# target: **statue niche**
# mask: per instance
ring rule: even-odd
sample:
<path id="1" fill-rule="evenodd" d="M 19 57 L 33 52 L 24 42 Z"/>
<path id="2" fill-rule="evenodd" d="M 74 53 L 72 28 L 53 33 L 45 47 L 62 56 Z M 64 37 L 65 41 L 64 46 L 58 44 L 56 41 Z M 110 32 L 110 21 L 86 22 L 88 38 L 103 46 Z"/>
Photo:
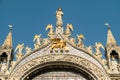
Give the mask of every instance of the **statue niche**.
<path id="1" fill-rule="evenodd" d="M 6 52 L 3 52 L 1 56 L 0 57 L 0 71 L 4 73 L 6 72 L 7 68 L 7 62 L 8 54 L 7 56 Z"/>
<path id="2" fill-rule="evenodd" d="M 114 50 L 110 53 L 110 54 L 111 61 L 113 57 L 118 63 L 119 61 L 118 53 Z"/>
<path id="3" fill-rule="evenodd" d="M 118 54 L 114 49 L 110 54 L 111 66 L 111 71 L 116 72 L 120 71 L 119 70 L 119 65 L 118 67 L 119 59 Z"/>
<path id="4" fill-rule="evenodd" d="M 3 52 L 1 56 L 0 57 L 0 63 L 1 63 L 5 62 L 6 64 L 7 60 L 8 54 L 7 56 L 6 52 Z"/>

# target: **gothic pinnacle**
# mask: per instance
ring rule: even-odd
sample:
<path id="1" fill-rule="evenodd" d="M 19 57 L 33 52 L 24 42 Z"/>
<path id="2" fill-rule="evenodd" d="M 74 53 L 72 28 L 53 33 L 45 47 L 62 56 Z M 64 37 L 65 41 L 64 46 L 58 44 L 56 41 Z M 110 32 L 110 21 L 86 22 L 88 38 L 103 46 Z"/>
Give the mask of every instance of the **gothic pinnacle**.
<path id="1" fill-rule="evenodd" d="M 110 25 L 107 23 L 105 23 L 105 27 L 106 25 L 108 29 L 107 40 L 106 46 L 107 44 L 107 46 L 112 44 L 113 45 L 117 45 L 116 41 L 110 29 Z"/>
<path id="2" fill-rule="evenodd" d="M 10 29 L 10 31 L 7 36 L 2 46 L 5 47 L 13 48 L 12 47 L 12 25 L 8 25 Z"/>

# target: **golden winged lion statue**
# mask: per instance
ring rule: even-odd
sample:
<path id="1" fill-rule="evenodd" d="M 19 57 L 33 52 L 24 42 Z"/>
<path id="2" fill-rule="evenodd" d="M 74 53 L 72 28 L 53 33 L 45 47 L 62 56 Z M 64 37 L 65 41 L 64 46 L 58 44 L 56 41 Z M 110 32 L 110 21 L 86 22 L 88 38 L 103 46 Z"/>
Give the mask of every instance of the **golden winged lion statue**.
<path id="1" fill-rule="evenodd" d="M 66 41 L 62 40 L 59 38 L 53 38 L 55 39 L 51 39 L 53 43 L 51 46 L 51 49 L 58 48 L 62 49 L 62 48 L 66 47 Z"/>

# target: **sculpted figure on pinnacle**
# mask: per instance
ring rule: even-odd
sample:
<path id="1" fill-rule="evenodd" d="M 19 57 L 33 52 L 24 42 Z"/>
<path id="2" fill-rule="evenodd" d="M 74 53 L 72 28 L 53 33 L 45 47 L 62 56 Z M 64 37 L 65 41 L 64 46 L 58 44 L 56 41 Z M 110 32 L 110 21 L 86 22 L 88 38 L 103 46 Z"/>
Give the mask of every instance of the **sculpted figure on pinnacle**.
<path id="1" fill-rule="evenodd" d="M 56 12 L 56 19 L 57 21 L 56 26 L 59 27 L 60 26 L 61 28 L 63 24 L 62 17 L 63 15 L 62 8 L 58 8 L 58 10 Z"/>

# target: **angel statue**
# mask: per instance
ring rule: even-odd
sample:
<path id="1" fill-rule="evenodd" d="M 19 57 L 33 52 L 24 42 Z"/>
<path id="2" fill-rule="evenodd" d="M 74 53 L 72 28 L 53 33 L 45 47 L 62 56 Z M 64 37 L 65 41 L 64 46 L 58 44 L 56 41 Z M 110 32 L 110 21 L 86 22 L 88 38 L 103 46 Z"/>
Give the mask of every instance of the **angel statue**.
<path id="1" fill-rule="evenodd" d="M 69 37 L 71 35 L 71 31 L 73 31 L 73 25 L 71 24 L 67 24 L 66 30 L 65 33 L 66 37 Z"/>
<path id="2" fill-rule="evenodd" d="M 20 44 L 18 44 L 15 50 L 15 53 L 17 51 L 16 55 L 16 59 L 21 59 L 19 58 L 23 57 L 23 55 L 22 51 L 24 47 L 24 43 Z"/>
<path id="3" fill-rule="evenodd" d="M 41 34 L 38 35 L 37 33 L 34 37 L 33 42 L 35 42 L 34 47 L 36 49 L 40 47 L 41 45 L 42 40 L 41 40 L 40 36 L 41 38 Z"/>
<path id="4" fill-rule="evenodd" d="M 56 10 L 56 14 L 57 24 L 56 22 L 57 27 L 60 26 L 61 28 L 63 24 L 62 17 L 63 15 L 62 8 L 58 8 L 57 12 Z"/>
<path id="5" fill-rule="evenodd" d="M 103 45 L 99 42 L 96 42 L 94 48 L 95 46 L 96 53 L 95 54 L 100 60 L 102 58 L 102 54 L 100 50 L 100 48 L 105 49 Z"/>
<path id="6" fill-rule="evenodd" d="M 46 30 L 49 30 L 48 35 L 50 38 L 51 39 L 55 38 L 54 37 L 54 30 L 52 24 L 48 24 L 46 28 Z"/>
<path id="7" fill-rule="evenodd" d="M 85 38 L 83 34 L 79 34 L 81 35 L 77 35 L 78 41 L 78 42 L 77 46 L 81 48 L 84 48 L 84 44 L 83 41 Z"/>

